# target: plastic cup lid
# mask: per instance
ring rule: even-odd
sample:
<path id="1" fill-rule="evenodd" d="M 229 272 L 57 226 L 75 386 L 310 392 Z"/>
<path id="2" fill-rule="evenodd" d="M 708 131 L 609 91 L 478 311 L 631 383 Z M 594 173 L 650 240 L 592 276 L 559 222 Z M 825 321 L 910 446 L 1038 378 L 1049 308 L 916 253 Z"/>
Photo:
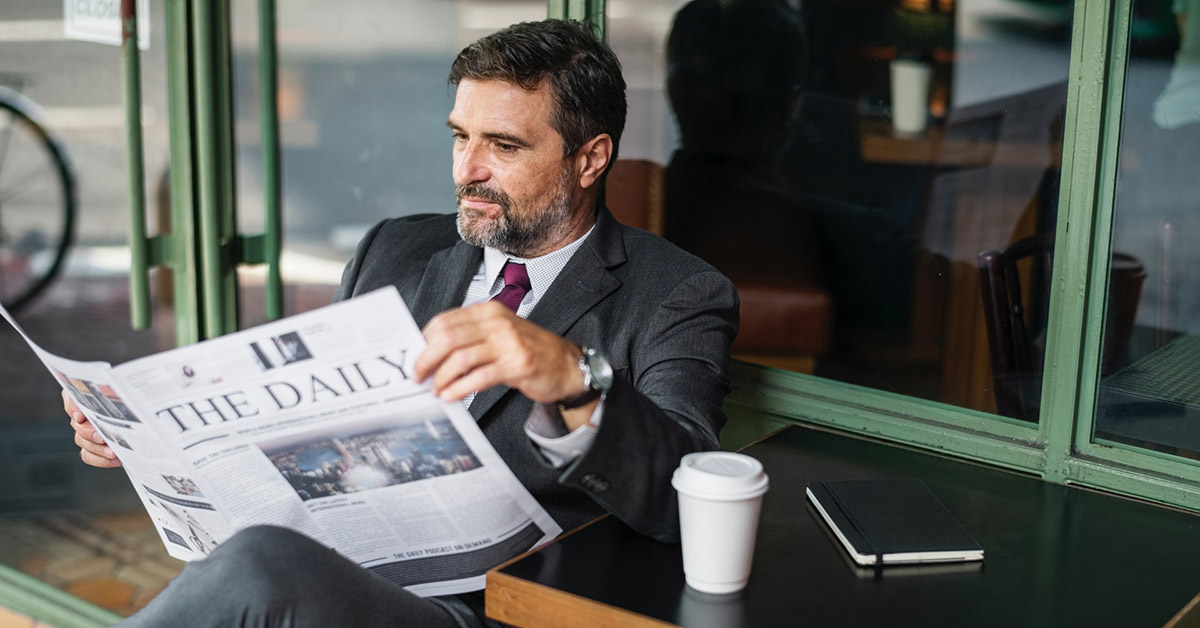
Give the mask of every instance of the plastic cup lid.
<path id="1" fill-rule="evenodd" d="M 713 500 L 736 500 L 753 498 L 762 495 L 768 489 L 768 479 L 760 462 L 752 457 L 743 454 L 716 451 L 692 453 L 684 456 L 673 476 L 672 484 L 678 492 Z"/>

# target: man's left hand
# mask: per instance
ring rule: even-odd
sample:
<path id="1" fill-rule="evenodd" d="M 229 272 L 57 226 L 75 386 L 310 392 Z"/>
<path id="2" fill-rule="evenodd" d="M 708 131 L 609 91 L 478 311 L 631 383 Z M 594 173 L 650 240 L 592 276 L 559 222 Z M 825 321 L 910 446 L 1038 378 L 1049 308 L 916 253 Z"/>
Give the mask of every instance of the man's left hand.
<path id="1" fill-rule="evenodd" d="M 503 384 L 515 389 L 536 402 L 549 404 L 576 397 L 586 391 L 582 373 L 578 367 L 581 349 L 573 343 L 517 316 L 501 304 L 489 301 L 441 313 L 432 319 L 424 329 L 428 346 L 415 362 L 414 375 L 421 382 L 432 376 L 432 388 L 435 394 L 446 401 L 459 400 L 472 392 Z M 592 403 L 564 415 L 568 428 L 573 429 L 585 421 L 596 404 Z M 582 421 L 571 420 L 582 415 Z"/>

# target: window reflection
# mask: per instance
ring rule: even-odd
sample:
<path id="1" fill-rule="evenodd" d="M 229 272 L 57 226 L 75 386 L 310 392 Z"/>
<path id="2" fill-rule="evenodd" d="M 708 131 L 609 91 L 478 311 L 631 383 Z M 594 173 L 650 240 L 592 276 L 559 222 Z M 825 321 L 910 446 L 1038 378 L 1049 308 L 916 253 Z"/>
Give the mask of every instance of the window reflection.
<path id="1" fill-rule="evenodd" d="M 63 38 L 63 4 L 26 0 L 0 2 L 0 85 L 17 90 L 43 108 L 46 124 L 63 139 L 77 182 L 77 222 L 62 274 L 16 318 L 44 349 L 72 359 L 122 362 L 174 346 L 173 323 L 169 305 L 156 301 L 152 331 L 131 331 L 129 313 L 128 178 L 120 56 L 119 48 Z M 0 325 L 0 478 L 0 564 L 120 613 L 142 604 L 179 570 L 178 562 L 166 555 L 125 473 L 84 466 L 62 407 L 59 385 L 7 324 Z M 15 184 L 24 176 L 33 179 L 43 166 L 24 144 L 14 144 L 6 115 L 0 117 L 0 231 L 10 229 L 48 239 L 60 228 L 58 196 L 42 194 L 37 180 L 30 189 Z M 153 234 L 167 205 L 155 194 L 159 176 L 166 172 L 168 145 L 162 3 L 150 3 L 151 48 L 143 54 L 143 123 L 148 206 Z M 0 250 L 0 263 L 14 261 L 9 250 Z M 36 255 L 27 260 L 34 268 L 45 262 Z M 155 297 L 171 294 L 168 290 L 155 290 Z M 38 215 L 17 217 L 15 213 L 29 211 Z M 28 201 L 48 201 L 37 207 Z"/>
<path id="2" fill-rule="evenodd" d="M 1200 388 L 1197 377 L 1200 364 L 1200 312 L 1195 274 L 1191 271 L 1196 248 L 1190 244 L 1200 229 L 1196 211 L 1200 206 L 1200 183 L 1195 174 L 1200 155 L 1200 0 L 1151 1 L 1137 0 L 1134 5 L 1135 33 L 1127 74 L 1113 242 L 1114 250 L 1129 251 L 1146 262 L 1146 282 L 1139 295 L 1114 282 L 1109 285 L 1108 328 L 1124 314 L 1114 303 L 1137 301 L 1138 309 L 1127 356 L 1118 371 L 1101 380 L 1095 437 L 1200 459 Z M 1138 18 L 1154 27 L 1140 29 L 1158 35 L 1149 41 L 1138 40 Z"/>
<path id="3" fill-rule="evenodd" d="M 354 3 L 352 11 L 338 3 L 306 0 L 277 3 L 278 94 L 284 222 L 283 274 L 285 315 L 328 304 L 358 240 L 373 224 L 387 217 L 456 211 L 450 169 L 450 138 L 444 122 L 454 100 L 446 81 L 455 54 L 468 43 L 515 22 L 546 18 L 544 0 L 517 0 L 500 4 L 487 0 L 372 0 Z M 246 233 L 254 233 L 263 227 L 260 153 L 256 1 L 233 0 L 235 102 L 238 148 L 239 227 Z M 242 327 L 264 321 L 264 267 L 239 268 Z"/>
<path id="4" fill-rule="evenodd" d="M 662 1 L 627 12 L 612 2 L 610 37 L 632 80 L 630 126 L 665 127 L 659 134 L 626 133 L 622 157 L 647 160 L 665 167 L 662 233 L 730 275 L 742 296 L 742 328 L 734 347 L 735 357 L 1026 420 L 1036 420 L 1049 283 L 1043 275 L 1052 252 L 1059 187 L 1072 3 L 1007 0 L 834 2 L 830 1 Z M 1004 250 L 1031 237 L 1039 243 L 1039 256 L 1013 265 L 1026 340 L 1020 362 L 998 360 L 1009 349 L 989 342 L 980 253 Z M 1011 316 L 992 322 L 1002 337 L 1011 336 Z M 1007 388 L 1029 404 L 1000 404 Z"/>

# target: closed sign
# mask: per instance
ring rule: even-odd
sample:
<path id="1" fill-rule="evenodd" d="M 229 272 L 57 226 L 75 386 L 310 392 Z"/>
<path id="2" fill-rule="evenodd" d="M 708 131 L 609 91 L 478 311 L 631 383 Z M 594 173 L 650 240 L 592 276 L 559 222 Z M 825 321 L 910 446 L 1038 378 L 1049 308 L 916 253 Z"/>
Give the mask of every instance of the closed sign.
<path id="1" fill-rule="evenodd" d="M 116 45 L 120 45 L 122 41 L 121 0 L 64 0 L 64 33 L 67 38 Z M 149 0 L 135 0 L 138 18 L 138 45 L 141 50 L 148 50 L 150 38 L 149 13 Z"/>

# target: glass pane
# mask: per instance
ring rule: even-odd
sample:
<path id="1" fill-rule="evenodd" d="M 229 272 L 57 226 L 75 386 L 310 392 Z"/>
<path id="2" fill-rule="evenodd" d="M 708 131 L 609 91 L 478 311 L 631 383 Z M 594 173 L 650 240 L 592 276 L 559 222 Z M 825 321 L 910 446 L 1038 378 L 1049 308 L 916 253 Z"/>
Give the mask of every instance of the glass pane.
<path id="1" fill-rule="evenodd" d="M 76 182 L 75 235 L 61 271 L 38 297 L 16 313 L 20 324 L 47 350 L 73 359 L 122 362 L 175 345 L 168 277 L 155 278 L 153 329 L 142 333 L 129 330 L 128 180 L 120 49 L 112 46 L 63 38 L 63 2 L 7 0 L 0 4 L 0 86 L 17 91 L 43 111 L 46 127 L 60 139 Z M 179 570 L 179 562 L 168 557 L 123 472 L 83 465 L 60 400 L 58 384 L 6 324 L 0 327 L 0 369 L 4 400 L 0 409 L 0 563 L 111 610 L 125 614 L 143 604 Z M 22 123 L 0 109 L 0 298 L 6 301 L 50 267 L 64 225 L 64 194 L 45 145 Z M 143 56 L 143 122 L 148 210 L 151 234 L 167 211 L 165 188 L 159 186 L 167 168 L 168 144 L 162 2 L 151 2 L 151 47 Z"/>
<path id="2" fill-rule="evenodd" d="M 1053 247 L 1073 3 L 988 0 L 749 1 L 667 0 L 634 3 L 610 1 L 610 38 L 623 62 L 630 91 L 630 119 L 621 150 L 627 168 L 661 172 L 661 179 L 609 179 L 609 205 L 625 221 L 654 230 L 709 261 L 733 279 L 742 298 L 741 329 L 733 350 L 737 358 L 1032 421 L 1037 419 L 1048 283 L 1044 276 Z M 981 272 L 981 253 L 992 251 L 993 271 Z"/>
<path id="3" fill-rule="evenodd" d="M 456 211 L 450 167 L 450 142 L 445 123 L 454 99 L 446 80 L 454 57 L 467 43 L 515 22 L 545 18 L 545 0 L 523 0 L 498 3 L 485 0 L 409 0 L 356 3 L 352 12 L 337 3 L 308 0 L 278 3 L 277 34 L 285 245 L 282 266 L 285 284 L 285 313 L 290 314 L 328 304 L 359 238 L 375 223 L 387 217 L 426 213 L 450 213 Z M 234 1 L 235 103 L 238 131 L 240 225 L 245 234 L 262 229 L 262 204 L 259 125 L 256 1 Z M 262 267 L 241 270 L 243 327 L 263 320 Z"/>
<path id="4" fill-rule="evenodd" d="M 1194 273 L 1195 238 L 1200 234 L 1200 181 L 1196 176 L 1196 164 L 1200 157 L 1200 3 L 1195 0 L 1136 0 L 1133 5 L 1132 42 L 1125 96 L 1113 239 L 1113 269 L 1110 277 L 1095 437 L 1200 458 L 1200 335 L 1200 281 Z"/>

